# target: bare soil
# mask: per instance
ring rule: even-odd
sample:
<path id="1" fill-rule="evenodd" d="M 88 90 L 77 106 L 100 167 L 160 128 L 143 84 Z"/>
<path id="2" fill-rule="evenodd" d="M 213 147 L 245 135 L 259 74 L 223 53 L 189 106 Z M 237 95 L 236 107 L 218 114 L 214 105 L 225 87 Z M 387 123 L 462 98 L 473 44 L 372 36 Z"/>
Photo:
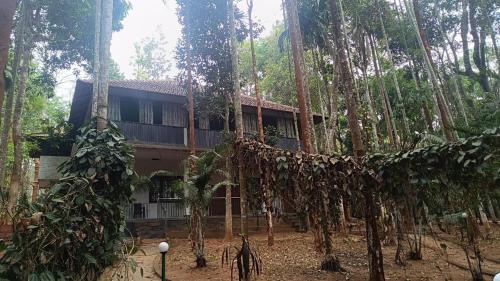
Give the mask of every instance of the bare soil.
<path id="1" fill-rule="evenodd" d="M 361 236 L 351 235 L 345 236 L 335 235 L 334 239 L 335 251 L 345 272 L 339 273 L 330 273 L 318 270 L 323 256 L 315 252 L 312 234 L 288 233 L 276 233 L 275 238 L 275 244 L 272 248 L 267 246 L 267 238 L 264 234 L 255 235 L 250 238 L 252 244 L 258 248 L 263 261 L 263 273 L 257 280 L 269 281 L 337 280 L 351 280 L 356 281 L 367 280 L 368 272 L 368 265 L 366 240 Z M 464 253 L 460 246 L 460 241 L 454 241 L 452 237 L 441 235 L 438 240 L 430 237 L 424 239 L 423 260 L 417 261 L 408 260 L 408 264 L 404 267 L 394 264 L 395 246 L 383 246 L 386 280 L 455 280 L 459 281 L 470 280 L 470 273 L 464 269 L 467 265 Z M 194 257 L 190 250 L 189 240 L 184 239 L 174 239 L 169 241 L 171 248 L 167 257 L 167 277 L 171 280 L 227 281 L 231 279 L 231 270 L 225 265 L 221 268 L 221 256 L 225 243 L 219 239 L 207 239 L 205 246 L 206 257 L 208 264 L 208 268 L 198 269 L 194 268 Z M 160 266 L 160 258 L 157 252 L 158 241 L 151 240 L 142 242 L 141 250 L 133 257 L 143 269 L 144 276 L 135 275 L 135 280 L 159 280 Z M 489 238 L 480 242 L 482 251 L 486 257 L 483 264 L 485 272 L 491 274 L 500 270 L 500 228 L 494 227 L 495 233 Z M 236 237 L 231 245 L 240 247 L 240 240 Z M 446 254 L 442 250 L 442 244 L 446 244 Z M 237 280 L 237 271 L 235 267 L 235 275 L 233 280 Z M 486 281 L 493 278 L 486 274 Z M 236 254 L 234 249 L 232 255 Z"/>

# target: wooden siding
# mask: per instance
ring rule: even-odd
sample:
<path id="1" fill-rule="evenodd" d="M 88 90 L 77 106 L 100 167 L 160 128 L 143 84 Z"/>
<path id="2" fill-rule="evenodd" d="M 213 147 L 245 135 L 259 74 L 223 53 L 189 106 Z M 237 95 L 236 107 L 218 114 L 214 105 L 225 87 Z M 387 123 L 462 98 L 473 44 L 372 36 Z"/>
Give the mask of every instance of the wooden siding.
<path id="1" fill-rule="evenodd" d="M 223 132 L 210 130 L 196 129 L 195 132 L 195 136 L 196 146 L 200 148 L 213 148 L 217 145 L 221 144 L 223 140 L 222 139 L 222 133 Z"/>
<path id="2" fill-rule="evenodd" d="M 143 143 L 161 144 L 176 145 L 185 145 L 184 138 L 184 128 L 158 125 L 155 125 L 126 122 L 115 122 L 122 131 L 126 138 L 130 141 L 137 141 Z"/>

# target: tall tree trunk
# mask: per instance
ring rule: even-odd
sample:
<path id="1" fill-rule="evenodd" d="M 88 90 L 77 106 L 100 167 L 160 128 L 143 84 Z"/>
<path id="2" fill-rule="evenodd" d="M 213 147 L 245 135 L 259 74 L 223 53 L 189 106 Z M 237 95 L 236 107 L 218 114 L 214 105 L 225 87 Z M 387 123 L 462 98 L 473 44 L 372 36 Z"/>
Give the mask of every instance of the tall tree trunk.
<path id="1" fill-rule="evenodd" d="M 367 103 L 370 122 L 372 128 L 373 146 L 375 151 L 378 151 L 380 148 L 379 143 L 378 130 L 377 123 L 378 125 L 378 120 L 375 108 L 373 99 L 368 81 L 367 71 L 368 63 L 368 58 L 366 52 L 366 48 L 365 39 L 363 35 L 363 39 L 360 43 L 360 51 L 362 63 L 362 68 L 363 82 L 365 89 L 365 98 Z"/>
<path id="2" fill-rule="evenodd" d="M 101 17 L 102 7 L 102 0 L 96 0 L 95 7 L 94 44 L 94 50 L 93 73 L 93 89 L 92 100 L 91 117 L 97 117 L 97 113 L 99 92 L 100 67 L 101 63 L 100 61 L 101 35 L 101 21 L 102 15 Z"/>
<path id="3" fill-rule="evenodd" d="M 337 0 L 329 0 L 332 19 L 332 29 L 335 39 L 335 45 L 337 46 L 338 54 L 341 79 L 344 93 L 349 127 L 350 129 L 354 152 L 355 157 L 359 159 L 364 155 L 364 147 L 361 135 L 357 113 L 357 105 L 356 105 L 353 93 L 353 78 L 348 68 L 348 64 L 346 52 L 347 48 L 345 39 L 342 31 L 340 11 L 338 5 Z"/>
<path id="4" fill-rule="evenodd" d="M 239 65 L 238 61 L 239 57 L 238 52 L 238 44 L 236 36 L 234 6 L 233 0 L 229 0 L 229 19 L 230 31 L 231 51 L 232 73 L 234 96 L 234 104 L 236 128 L 236 137 L 241 139 L 244 137 L 243 132 L 243 122 L 241 100 Z M 246 184 L 245 169 L 243 159 L 242 151 L 237 151 L 238 157 L 238 171 L 240 190 L 241 228 L 242 235 L 248 236 L 248 208 Z"/>
<path id="5" fill-rule="evenodd" d="M 346 49 L 347 57 L 349 65 L 349 70 L 353 79 L 353 83 L 356 101 L 359 105 L 361 104 L 361 100 L 359 94 L 359 89 L 356 78 L 355 77 L 354 67 L 352 61 L 352 55 L 349 47 L 347 31 L 347 25 L 345 19 L 345 15 L 343 7 L 343 3 L 342 0 L 339 0 L 339 6 L 341 18 L 342 31 L 344 34 L 344 38 Z"/>
<path id="6" fill-rule="evenodd" d="M 8 209 L 11 214 L 14 210 L 21 188 L 23 153 L 22 117 L 22 114 L 25 100 L 29 66 L 31 58 L 31 49 L 29 46 L 25 46 L 21 59 L 21 66 L 19 72 L 19 80 L 18 93 L 16 99 L 12 127 L 12 140 L 14 147 L 14 156 L 12 172 L 10 185 Z M 32 43 L 27 42 L 27 45 Z"/>
<path id="7" fill-rule="evenodd" d="M 314 151 L 312 144 L 312 135 L 309 118 L 308 118 L 311 108 L 308 108 L 307 102 L 309 94 L 309 90 L 307 86 L 307 79 L 304 67 L 303 45 L 302 41 L 296 0 L 286 0 L 286 7 L 287 11 L 290 37 L 294 64 L 295 68 L 295 77 L 300 113 L 300 125 L 303 142 L 304 151 L 307 153 L 313 153 Z"/>
<path id="8" fill-rule="evenodd" d="M 452 128 L 453 126 L 453 120 L 450 114 L 443 95 L 443 91 L 436 74 L 436 68 L 432 58 L 430 46 L 425 33 L 422 27 L 422 21 L 420 13 L 418 0 L 413 0 L 413 6 L 407 3 L 407 8 L 409 8 L 412 22 L 417 33 L 417 38 L 422 49 L 427 71 L 431 80 L 431 84 L 434 92 L 439 114 L 443 129 L 443 132 L 447 141 L 455 141 L 455 136 Z"/>
<path id="9" fill-rule="evenodd" d="M 186 24 L 185 28 L 186 28 L 185 44 L 187 69 L 188 81 L 187 80 L 188 86 L 188 104 L 189 126 L 189 146 L 190 154 L 194 156 L 196 153 L 195 124 L 194 111 L 193 82 L 192 72 L 191 53 L 191 37 L 190 22 L 191 18 L 190 14 L 191 10 L 189 7 L 187 10 Z"/>
<path id="10" fill-rule="evenodd" d="M 97 107 L 97 130 L 101 131 L 107 128 L 108 97 L 109 83 L 109 69 L 110 47 L 112 35 L 113 0 L 102 0 L 102 5 L 101 10 L 102 14 L 101 19 L 99 46 L 99 50 L 95 50 L 95 52 L 99 52 L 99 69 L 98 90 Z"/>
<path id="11" fill-rule="evenodd" d="M 337 0 L 330 0 L 329 5 L 332 21 L 332 32 L 335 39 L 335 44 L 338 49 L 339 63 L 341 71 L 341 80 L 344 85 L 344 93 L 348 116 L 348 121 L 350 129 L 355 157 L 359 162 L 364 154 L 364 148 L 358 121 L 356 103 L 354 103 L 352 77 L 348 69 L 347 57 L 345 52 L 347 47 L 343 37 L 341 22 Z M 371 225 L 372 239 L 367 239 L 367 243 L 370 263 L 370 281 L 378 281 L 385 280 L 383 266 L 383 259 L 380 241 L 378 238 L 376 222 L 374 218 L 374 211 L 373 207 L 374 203 L 372 191 L 365 188 L 366 210 L 365 212 L 368 231 L 368 225 Z"/>
<path id="12" fill-rule="evenodd" d="M 326 154 L 330 154 L 331 152 L 326 121 L 324 103 L 322 92 L 322 85 L 321 81 L 318 80 L 317 86 L 318 90 L 318 104 L 320 108 L 321 118 L 322 116 L 322 122 L 321 127 L 323 132 L 324 142 L 324 150 Z M 313 60 L 314 68 L 316 72 L 319 76 L 322 81 L 324 78 L 320 69 L 319 64 L 320 64 L 319 60 L 320 53 L 318 50 L 318 46 L 316 46 L 316 50 L 312 50 L 313 56 Z"/>
<path id="13" fill-rule="evenodd" d="M 474 44 L 473 53 L 473 60 L 475 64 L 479 70 L 479 81 L 481 86 L 486 93 L 490 91 L 487 74 L 487 69 L 485 59 L 485 52 L 484 48 L 486 35 L 484 29 L 478 26 L 478 17 L 479 19 L 478 6 L 476 0 L 469 0 L 469 20 L 471 29 L 470 32 L 472 36 Z"/>
<path id="14" fill-rule="evenodd" d="M 500 51 L 497 42 L 496 38 L 495 33 L 492 28 L 490 35 L 492 42 L 495 55 L 496 58 L 497 68 L 498 75 L 500 75 Z"/>
<path id="15" fill-rule="evenodd" d="M 39 191 L 40 183 L 39 177 L 40 173 L 40 158 L 35 158 L 34 161 L 34 179 L 32 185 L 32 202 L 34 202 L 37 200 Z"/>
<path id="16" fill-rule="evenodd" d="M 372 53 L 372 58 L 376 76 L 379 86 L 379 93 L 381 100 L 384 113 L 384 120 L 386 124 L 386 128 L 389 139 L 391 145 L 397 148 L 399 144 L 396 132 L 394 127 L 394 123 L 392 113 L 392 108 L 386 93 L 385 84 L 379 65 L 377 53 L 375 43 L 374 45 L 374 40 L 370 34 L 368 38 L 370 44 L 370 48 Z"/>
<path id="17" fill-rule="evenodd" d="M 262 117 L 262 110 L 260 93 L 259 78 L 257 72 L 257 67 L 255 50 L 254 41 L 253 20 L 252 16 L 253 8 L 253 0 L 247 0 L 248 7 L 249 29 L 250 40 L 252 60 L 252 72 L 254 80 L 255 92 L 257 103 L 257 125 L 259 136 L 260 142 L 264 143 L 265 140 Z"/>
<path id="18" fill-rule="evenodd" d="M 4 71 L 8 62 L 8 53 L 10 46 L 10 38 L 12 30 L 13 24 L 13 19 L 15 12 L 17 4 L 17 0 L 4 0 L 0 2 L 0 108 L 2 108 L 4 99 L 5 88 Z"/>
<path id="19" fill-rule="evenodd" d="M 26 3 L 23 3 L 21 11 L 20 21 L 16 29 L 16 36 L 14 53 L 14 57 L 12 65 L 12 86 L 8 89 L 6 102 L 3 113 L 2 132 L 0 140 L 0 186 L 5 186 L 5 170 L 9 139 L 9 133 L 11 129 L 13 108 L 16 91 L 17 79 L 20 61 L 26 47 L 26 36 L 28 25 L 29 15 L 26 7 Z"/>
<path id="20" fill-rule="evenodd" d="M 225 241 L 228 242 L 232 241 L 233 235 L 233 231 L 232 208 L 232 185 L 226 185 L 225 194 Z M 227 135 L 230 132 L 229 127 L 230 110 L 230 106 L 229 95 L 225 95 L 225 103 L 224 126 L 224 131 Z M 232 168 L 231 157 L 227 155 L 226 160 L 226 171 L 227 173 L 226 180 L 231 181 Z"/>
<path id="21" fill-rule="evenodd" d="M 407 115 L 403 100 L 399 83 L 397 76 L 396 69 L 395 69 L 393 57 L 390 49 L 389 42 L 386 30 L 385 31 L 385 26 L 381 9 L 379 3 L 379 19 L 382 29 L 383 36 L 387 54 L 389 59 L 389 63 L 391 68 L 391 73 L 396 90 L 398 100 L 397 107 L 401 110 L 404 128 L 405 137 L 410 140 L 411 134 Z"/>
<path id="22" fill-rule="evenodd" d="M 489 195 L 487 194 L 486 193 L 485 197 L 487 208 L 490 215 L 491 219 L 493 223 L 497 223 L 498 222 L 497 217 L 495 213 L 495 212 L 492 201 Z"/>
<path id="23" fill-rule="evenodd" d="M 333 61 L 332 82 L 331 88 L 331 93 L 329 98 L 330 122 L 331 138 L 332 144 L 332 148 L 334 152 L 338 152 L 338 147 L 337 143 L 338 135 L 338 103 L 339 91 L 340 87 L 339 80 L 340 73 L 338 61 L 338 56 L 336 51 L 333 46 L 327 44 L 327 49 Z"/>
<path id="24" fill-rule="evenodd" d="M 466 75 L 467 74 L 470 78 L 473 74 L 473 72 L 471 64 L 469 46 L 468 40 L 469 28 L 469 17 L 468 4 L 468 0 L 462 0 L 462 6 L 461 29 L 461 33 L 463 53 L 463 57 Z"/>

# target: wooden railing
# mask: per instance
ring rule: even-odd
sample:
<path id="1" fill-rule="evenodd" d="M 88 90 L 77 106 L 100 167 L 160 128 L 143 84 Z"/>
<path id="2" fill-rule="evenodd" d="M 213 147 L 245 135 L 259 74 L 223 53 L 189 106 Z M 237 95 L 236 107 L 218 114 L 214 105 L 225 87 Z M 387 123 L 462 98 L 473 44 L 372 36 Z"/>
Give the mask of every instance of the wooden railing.
<path id="1" fill-rule="evenodd" d="M 134 142 L 152 144 L 161 144 L 186 147 L 188 143 L 188 135 L 187 128 L 148 124 L 137 123 L 121 121 L 114 121 L 122 131 L 124 135 L 129 141 Z M 223 139 L 222 131 L 195 129 L 196 147 L 204 149 L 213 148 L 222 143 Z M 293 151 L 297 151 L 297 143 L 295 138 L 280 138 L 276 147 Z M 247 138 L 252 135 L 246 134 Z"/>
<path id="2" fill-rule="evenodd" d="M 130 141 L 134 141 L 144 143 L 160 144 L 179 145 L 185 145 L 185 141 L 184 134 L 185 128 L 179 127 L 175 127 L 160 125 L 145 124 L 128 122 L 118 121 L 114 121 L 122 131 L 125 137 Z"/>

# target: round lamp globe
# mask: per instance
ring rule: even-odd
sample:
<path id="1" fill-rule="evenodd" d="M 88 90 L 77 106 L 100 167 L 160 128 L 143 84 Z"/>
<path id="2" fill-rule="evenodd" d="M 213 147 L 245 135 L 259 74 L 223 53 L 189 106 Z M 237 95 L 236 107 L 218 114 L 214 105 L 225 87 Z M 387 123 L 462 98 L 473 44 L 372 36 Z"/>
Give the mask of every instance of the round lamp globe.
<path id="1" fill-rule="evenodd" d="M 169 244 L 166 242 L 161 242 L 159 245 L 159 249 L 160 253 L 164 253 L 168 252 L 169 248 Z"/>

